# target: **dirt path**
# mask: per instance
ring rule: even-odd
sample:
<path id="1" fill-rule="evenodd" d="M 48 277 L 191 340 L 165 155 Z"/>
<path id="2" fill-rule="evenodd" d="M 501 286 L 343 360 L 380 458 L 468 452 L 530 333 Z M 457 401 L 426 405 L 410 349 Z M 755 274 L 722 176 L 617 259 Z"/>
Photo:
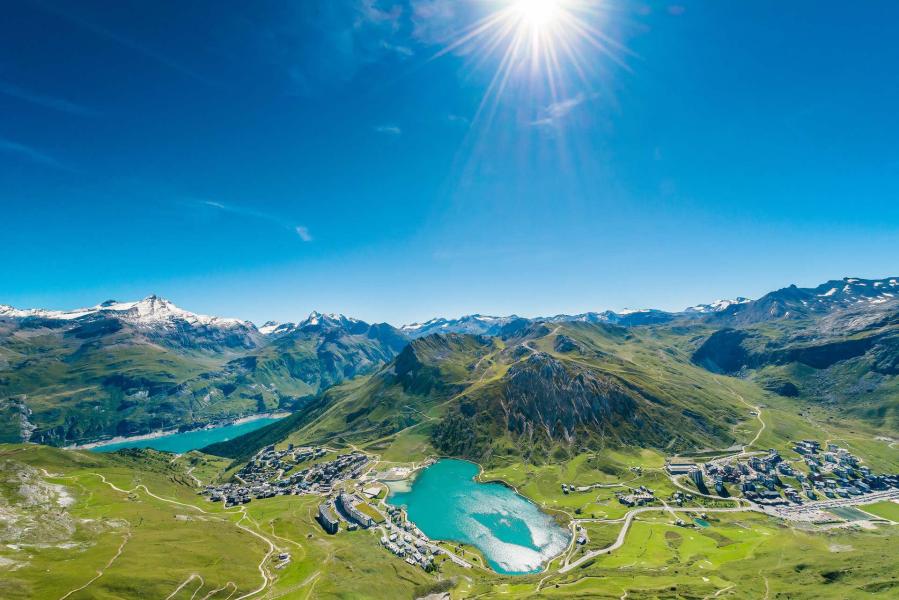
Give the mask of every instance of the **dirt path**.
<path id="1" fill-rule="evenodd" d="M 122 542 L 114 556 L 106 563 L 102 569 L 98 570 L 96 575 L 83 585 L 68 592 L 59 598 L 60 600 L 64 600 L 77 592 L 85 589 L 101 577 L 102 577 L 106 570 L 110 568 L 113 563 L 117 560 L 122 553 L 132 533 L 128 532 L 124 536 Z"/>
<path id="2" fill-rule="evenodd" d="M 191 597 L 192 600 L 199 591 L 205 585 L 205 581 L 198 573 L 193 573 L 179 585 L 175 589 L 172 593 L 167 596 L 165 600 L 171 600 L 175 596 L 190 583 L 198 578 L 200 580 L 200 584 Z"/>
<path id="3" fill-rule="evenodd" d="M 235 600 L 243 600 L 265 591 L 271 584 L 274 579 L 265 569 L 265 564 L 278 549 L 276 545 L 267 537 L 242 524 L 244 520 L 253 521 L 248 517 L 245 505 L 240 507 L 237 511 L 226 512 L 222 514 L 233 514 L 237 512 L 241 512 L 241 518 L 236 522 L 235 526 L 263 541 L 269 547 L 267 552 L 257 567 L 263 580 L 260 586 L 254 590 L 240 596 Z M 91 472 L 114 490 L 121 493 L 128 494 L 141 490 L 149 496 L 163 502 L 195 510 L 203 514 L 214 516 L 221 514 L 211 513 L 195 505 L 159 496 L 150 491 L 144 484 L 140 484 L 129 490 L 125 490 L 108 481 L 102 474 Z"/>
<path id="4" fill-rule="evenodd" d="M 726 389 L 738 399 L 743 404 L 755 412 L 756 417 L 760 424 L 760 427 L 753 439 L 742 447 L 742 452 L 716 460 L 723 460 L 727 458 L 732 458 L 746 456 L 749 452 L 749 448 L 757 443 L 760 437 L 767 427 L 762 417 L 762 411 L 761 407 L 753 405 L 744 399 L 744 397 L 730 387 L 723 383 L 716 376 L 715 381 L 720 385 Z"/>
<path id="5" fill-rule="evenodd" d="M 201 600 L 209 600 L 218 593 L 228 589 L 233 588 L 232 592 L 226 597 L 229 598 L 237 591 L 237 587 L 235 583 L 229 580 L 224 586 L 215 589 L 211 591 L 201 598 Z"/>
<path id="6" fill-rule="evenodd" d="M 196 466 L 192 466 L 186 470 L 185 474 L 194 480 L 195 484 L 196 482 L 196 487 L 202 487 L 202 481 L 192 474 Z"/>

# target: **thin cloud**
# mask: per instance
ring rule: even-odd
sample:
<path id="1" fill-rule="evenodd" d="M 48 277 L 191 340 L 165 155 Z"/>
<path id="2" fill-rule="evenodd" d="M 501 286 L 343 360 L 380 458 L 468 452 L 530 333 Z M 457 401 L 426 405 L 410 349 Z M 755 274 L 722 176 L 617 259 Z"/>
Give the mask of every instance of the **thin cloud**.
<path id="1" fill-rule="evenodd" d="M 397 44 L 393 44 L 385 40 L 381 42 L 381 47 L 398 55 L 403 58 L 409 58 L 414 56 L 414 51 L 410 47 L 403 45 Z"/>
<path id="2" fill-rule="evenodd" d="M 364 66 L 385 60 L 406 61 L 415 54 L 407 33 L 408 23 L 406 3 L 380 0 L 322 0 L 292 3 L 296 18 L 277 25 L 271 33 L 277 53 L 276 60 L 283 60 L 287 76 L 294 87 L 293 92 L 307 96 L 323 95 L 327 87 L 349 83 Z M 325 62 L 307 60 L 311 52 L 329 57 Z M 282 52 L 286 49 L 301 48 L 300 52 Z M 298 28 L 295 21 L 299 21 L 304 26 Z"/>
<path id="3" fill-rule="evenodd" d="M 38 106 L 55 110 L 73 115 L 90 117 L 97 116 L 97 112 L 88 108 L 61 98 L 40 94 L 13 84 L 5 82 L 0 82 L 0 93 L 32 104 Z"/>
<path id="4" fill-rule="evenodd" d="M 442 44 L 448 41 L 451 37 L 459 32 L 458 18 L 453 3 L 447 0 L 411 0 L 412 15 L 411 20 L 413 25 L 412 37 L 423 44 Z"/>
<path id="5" fill-rule="evenodd" d="M 7 139 L 0 138 L 0 151 L 19 156 L 38 164 L 67 171 L 72 171 L 72 169 L 51 156 L 33 148 Z"/>
<path id="6" fill-rule="evenodd" d="M 450 114 L 446 116 L 449 122 L 461 124 L 466 126 L 470 124 L 470 121 L 467 117 L 455 114 Z"/>
<path id="7" fill-rule="evenodd" d="M 558 125 L 560 121 L 564 119 L 575 109 L 589 99 L 597 98 L 598 94 L 591 94 L 588 96 L 582 92 L 570 98 L 551 103 L 541 110 L 541 116 L 537 119 L 531 122 L 531 125 L 541 127 Z"/>
<path id="8" fill-rule="evenodd" d="M 403 132 L 399 126 L 395 125 L 387 124 L 389 125 L 382 125 L 375 127 L 375 131 L 379 133 L 395 136 L 400 136 Z"/>
<path id="9" fill-rule="evenodd" d="M 238 205 L 226 204 L 220 202 L 208 200 L 201 200 L 200 204 L 218 211 L 250 218 L 269 223 L 285 230 L 289 231 L 298 235 L 303 242 L 312 242 L 313 238 L 307 226 L 292 224 L 274 215 Z"/>
<path id="10" fill-rule="evenodd" d="M 376 0 L 359 0 L 356 8 L 357 12 L 356 27 L 360 28 L 369 22 L 376 25 L 385 24 L 395 33 L 400 27 L 400 18 L 402 15 L 402 7 L 399 5 L 392 6 L 390 10 L 385 10 L 378 7 Z"/>

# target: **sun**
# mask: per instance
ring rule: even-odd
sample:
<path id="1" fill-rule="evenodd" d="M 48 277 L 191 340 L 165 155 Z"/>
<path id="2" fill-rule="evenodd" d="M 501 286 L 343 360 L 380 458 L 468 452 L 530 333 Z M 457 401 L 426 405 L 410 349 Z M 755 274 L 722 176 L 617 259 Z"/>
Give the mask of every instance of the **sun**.
<path id="1" fill-rule="evenodd" d="M 473 119 L 484 130 L 496 113 L 501 98 L 514 95 L 524 105 L 528 102 L 545 112 L 547 106 L 563 106 L 573 98 L 593 95 L 596 82 L 606 71 L 606 62 L 595 59 L 598 53 L 623 66 L 620 56 L 628 51 L 604 32 L 611 0 L 471 0 L 473 6 L 482 6 L 485 14 L 450 37 L 434 58 L 453 52 L 466 57 L 467 64 L 478 70 L 489 64 L 494 70 Z M 542 118 L 536 115 L 534 123 Z"/>
<path id="2" fill-rule="evenodd" d="M 540 30 L 552 25 L 560 20 L 564 13 L 564 0 L 513 0 L 512 7 L 512 11 L 520 18 L 521 22 L 534 30 Z"/>

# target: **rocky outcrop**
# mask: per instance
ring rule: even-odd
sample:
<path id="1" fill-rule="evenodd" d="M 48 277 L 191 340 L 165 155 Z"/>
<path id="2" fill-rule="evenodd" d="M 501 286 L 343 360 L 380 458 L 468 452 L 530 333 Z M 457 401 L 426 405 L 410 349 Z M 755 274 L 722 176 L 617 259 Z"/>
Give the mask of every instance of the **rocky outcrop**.
<path id="1" fill-rule="evenodd" d="M 577 351 L 582 351 L 581 345 L 571 338 L 565 335 L 561 335 L 556 337 L 554 348 L 556 352 L 565 353 Z"/>
<path id="2" fill-rule="evenodd" d="M 696 364 L 716 373 L 734 374 L 745 368 L 752 366 L 753 358 L 743 343 L 752 336 L 745 331 L 726 328 L 718 331 L 708 337 L 693 354 L 692 361 Z"/>
<path id="3" fill-rule="evenodd" d="M 537 353 L 526 360 L 515 364 L 510 368 L 505 384 L 503 408 L 505 412 L 508 429 L 514 433 L 532 436 L 538 430 L 552 440 L 572 441 L 577 430 L 586 428 L 595 430 L 614 421 L 619 426 L 635 419 L 636 404 L 631 392 L 612 379 L 585 369 L 577 369 L 543 353 Z"/>

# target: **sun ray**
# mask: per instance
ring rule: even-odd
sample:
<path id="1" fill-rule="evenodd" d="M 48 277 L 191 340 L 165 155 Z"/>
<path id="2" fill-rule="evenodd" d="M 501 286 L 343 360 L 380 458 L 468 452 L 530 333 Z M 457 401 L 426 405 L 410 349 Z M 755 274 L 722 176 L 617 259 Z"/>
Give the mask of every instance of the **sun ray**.
<path id="1" fill-rule="evenodd" d="M 597 51 L 617 65 L 629 69 L 622 56 L 634 56 L 626 48 L 603 33 L 595 23 L 602 21 L 605 0 L 493 0 L 492 4 L 501 3 L 497 9 L 464 28 L 436 53 L 435 58 L 454 52 L 466 55 L 471 66 L 477 71 L 494 62 L 496 71 L 491 78 L 476 112 L 475 121 L 485 119 L 490 120 L 501 97 L 511 89 L 514 82 L 533 97 L 547 98 L 556 103 L 570 87 L 568 80 L 573 76 L 582 86 L 590 86 L 590 76 L 596 73 L 588 55 Z"/>

